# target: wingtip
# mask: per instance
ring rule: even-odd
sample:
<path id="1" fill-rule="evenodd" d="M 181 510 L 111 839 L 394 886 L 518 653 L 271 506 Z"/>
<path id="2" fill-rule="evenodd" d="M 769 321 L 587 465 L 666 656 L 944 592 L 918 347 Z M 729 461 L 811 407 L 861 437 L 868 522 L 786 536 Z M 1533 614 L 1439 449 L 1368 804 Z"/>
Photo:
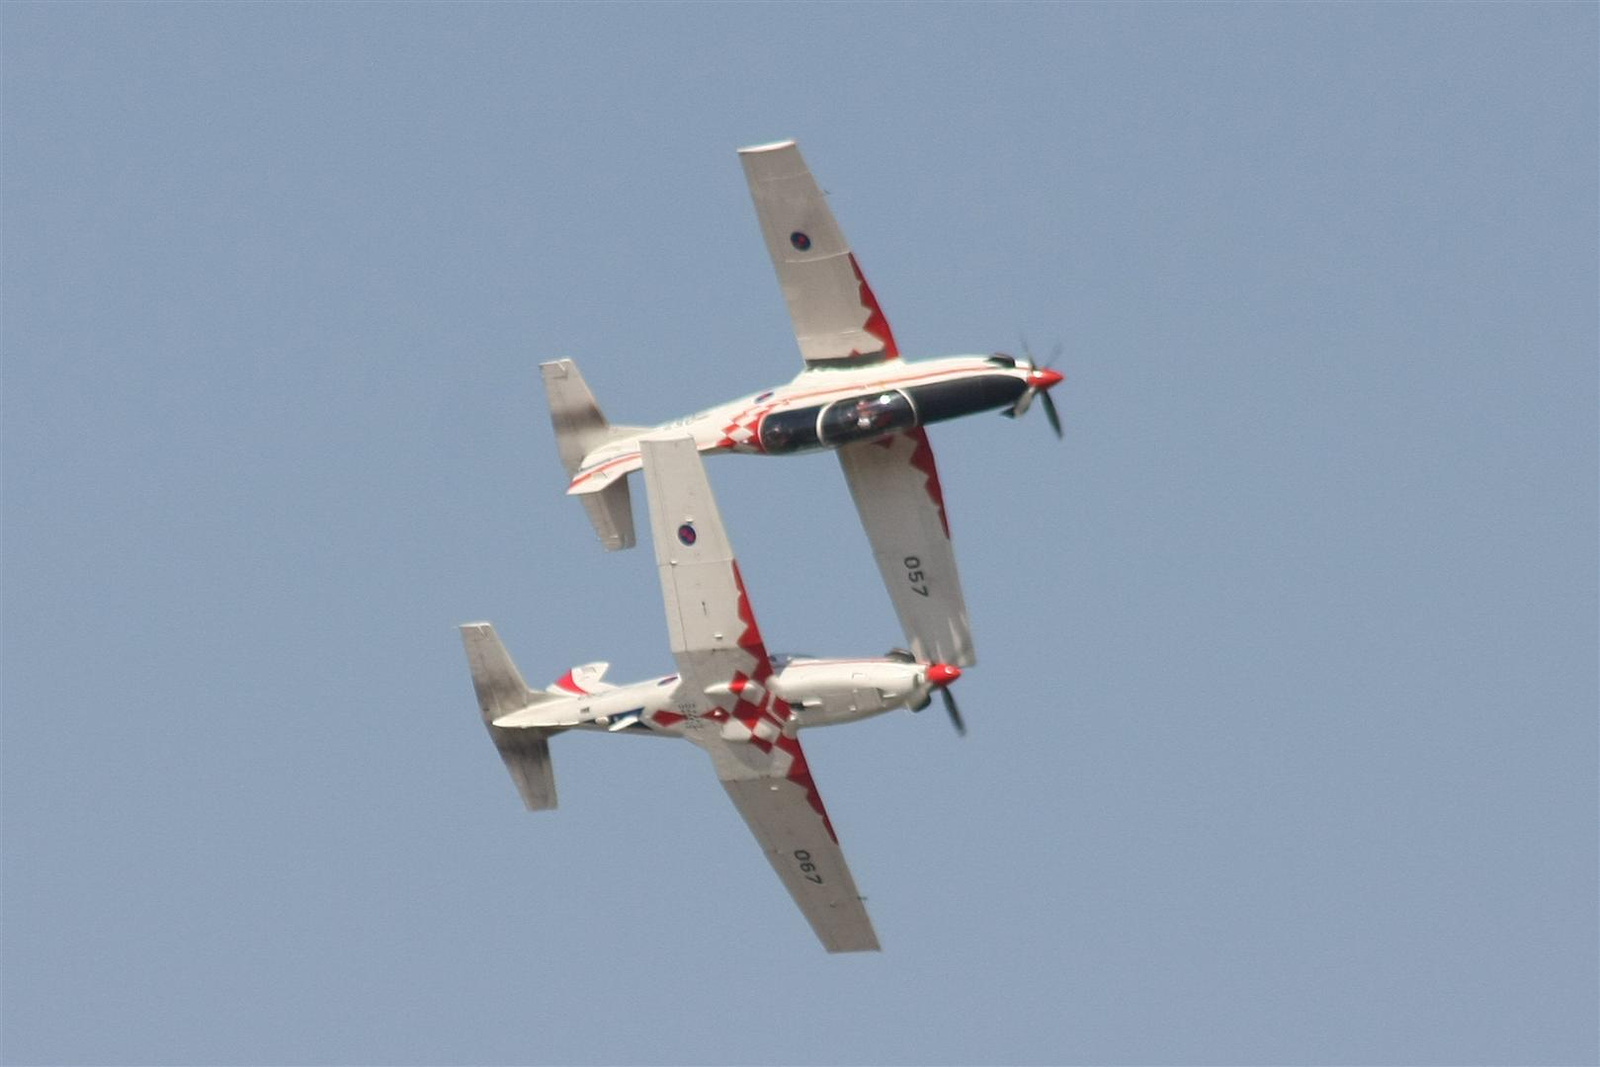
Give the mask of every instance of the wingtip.
<path id="1" fill-rule="evenodd" d="M 737 151 L 741 154 L 750 154 L 778 150 L 797 146 L 797 141 L 792 138 L 774 142 L 741 147 Z"/>

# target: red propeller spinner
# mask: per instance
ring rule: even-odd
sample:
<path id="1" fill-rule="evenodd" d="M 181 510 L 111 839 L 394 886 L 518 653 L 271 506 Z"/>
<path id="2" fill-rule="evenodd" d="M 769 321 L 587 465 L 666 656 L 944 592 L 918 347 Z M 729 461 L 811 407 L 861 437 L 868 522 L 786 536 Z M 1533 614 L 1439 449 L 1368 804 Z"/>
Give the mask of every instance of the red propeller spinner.
<path id="1" fill-rule="evenodd" d="M 966 728 L 948 686 L 962 675 L 961 669 L 951 664 L 933 663 L 927 668 L 926 678 L 929 685 L 939 690 L 945 707 L 953 725 L 959 735 L 965 736 Z"/>

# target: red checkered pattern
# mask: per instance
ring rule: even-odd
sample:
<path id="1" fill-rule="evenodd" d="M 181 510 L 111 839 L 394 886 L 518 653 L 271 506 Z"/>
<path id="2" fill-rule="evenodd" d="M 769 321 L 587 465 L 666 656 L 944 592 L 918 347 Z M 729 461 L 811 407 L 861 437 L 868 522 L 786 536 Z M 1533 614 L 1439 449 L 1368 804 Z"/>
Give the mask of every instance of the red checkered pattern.
<path id="1" fill-rule="evenodd" d="M 757 432 L 761 418 L 776 405 L 768 404 L 756 407 L 743 409 L 736 413 L 728 423 L 722 427 L 722 436 L 717 442 L 715 448 L 760 453 L 762 449 Z"/>

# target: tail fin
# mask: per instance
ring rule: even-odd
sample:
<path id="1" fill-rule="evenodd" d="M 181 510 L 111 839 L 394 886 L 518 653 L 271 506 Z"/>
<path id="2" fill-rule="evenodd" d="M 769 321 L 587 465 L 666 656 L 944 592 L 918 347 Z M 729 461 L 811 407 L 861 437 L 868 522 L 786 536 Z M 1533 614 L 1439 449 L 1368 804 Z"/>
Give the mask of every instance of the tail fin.
<path id="1" fill-rule="evenodd" d="M 582 468 L 585 457 L 608 441 L 640 432 L 636 427 L 611 427 L 573 360 L 564 359 L 540 364 L 560 458 L 570 478 Z M 587 493 L 581 497 L 596 532 L 608 551 L 632 547 L 636 542 L 627 477 L 621 477 L 599 492 Z"/>
<path id="2" fill-rule="evenodd" d="M 576 474 L 585 456 L 612 436 L 610 426 L 573 360 L 564 359 L 540 364 L 560 456 L 569 476 Z"/>
<path id="3" fill-rule="evenodd" d="M 528 810 L 549 810 L 557 807 L 557 796 L 548 743 L 551 730 L 532 728 L 523 729 L 495 727 L 492 720 L 554 698 L 550 693 L 532 690 L 527 686 L 490 623 L 481 622 L 460 625 L 460 630 L 483 720 Z"/>

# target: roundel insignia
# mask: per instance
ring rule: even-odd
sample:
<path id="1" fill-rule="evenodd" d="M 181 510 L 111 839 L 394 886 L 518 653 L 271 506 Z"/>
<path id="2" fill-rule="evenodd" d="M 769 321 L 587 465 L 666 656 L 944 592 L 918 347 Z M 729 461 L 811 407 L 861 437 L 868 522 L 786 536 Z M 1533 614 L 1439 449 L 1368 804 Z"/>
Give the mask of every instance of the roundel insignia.
<path id="1" fill-rule="evenodd" d="M 808 235 L 800 231 L 795 231 L 790 234 L 789 239 L 793 247 L 800 251 L 807 251 L 811 246 L 811 240 Z"/>
<path id="2" fill-rule="evenodd" d="M 684 523 L 677 528 L 677 535 L 680 542 L 686 546 L 691 546 L 697 541 L 697 534 L 692 524 L 688 523 Z"/>

